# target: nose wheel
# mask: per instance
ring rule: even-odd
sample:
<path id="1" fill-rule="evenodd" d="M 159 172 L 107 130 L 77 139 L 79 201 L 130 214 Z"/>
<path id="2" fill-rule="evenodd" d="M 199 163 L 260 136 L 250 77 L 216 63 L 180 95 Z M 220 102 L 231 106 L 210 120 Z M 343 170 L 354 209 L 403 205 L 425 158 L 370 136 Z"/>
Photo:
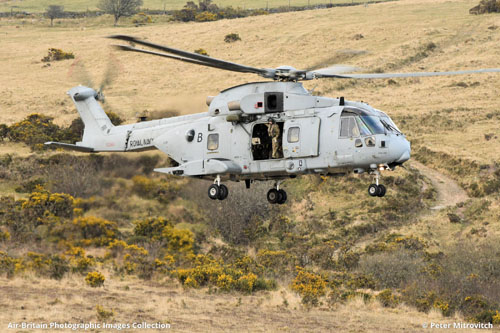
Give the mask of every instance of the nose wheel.
<path id="1" fill-rule="evenodd" d="M 227 186 L 223 185 L 225 184 L 220 184 L 220 178 L 218 175 L 214 182 L 208 189 L 208 195 L 210 199 L 215 200 L 223 200 L 227 198 L 229 192 Z"/>
<path id="2" fill-rule="evenodd" d="M 368 188 L 368 194 L 373 197 L 378 196 L 376 197 L 381 197 L 385 196 L 386 192 L 386 188 L 383 184 L 379 184 L 380 173 L 377 169 L 375 172 L 375 183 L 370 185 Z"/>
<path id="3" fill-rule="evenodd" d="M 287 198 L 287 193 L 283 189 L 279 189 L 279 182 L 277 182 L 275 186 L 275 188 L 270 189 L 267 194 L 267 199 L 269 203 L 274 204 L 283 204 L 286 202 Z"/>

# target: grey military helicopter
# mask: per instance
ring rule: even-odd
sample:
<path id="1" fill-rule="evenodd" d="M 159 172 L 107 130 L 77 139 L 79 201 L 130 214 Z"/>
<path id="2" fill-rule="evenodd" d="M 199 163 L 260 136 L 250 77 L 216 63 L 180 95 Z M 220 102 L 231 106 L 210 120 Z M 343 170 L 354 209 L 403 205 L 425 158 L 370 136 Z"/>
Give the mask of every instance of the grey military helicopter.
<path id="1" fill-rule="evenodd" d="M 223 90 L 216 96 L 207 98 L 208 112 L 117 126 L 113 125 L 98 102 L 102 96 L 93 89 L 82 86 L 73 87 L 68 93 L 75 105 L 85 125 L 82 141 L 74 144 L 47 141 L 46 145 L 86 152 L 135 152 L 158 149 L 166 154 L 178 164 L 172 167 L 154 169 L 158 172 L 180 176 L 200 178 L 213 181 L 208 190 L 209 199 L 224 200 L 228 195 L 228 189 L 222 181 L 244 181 L 248 189 L 254 181 L 274 181 L 274 186 L 267 192 L 267 200 L 272 204 L 284 204 L 288 196 L 280 186 L 284 180 L 306 174 L 318 174 L 327 176 L 342 175 L 352 172 L 357 174 L 368 173 L 373 175 L 374 181 L 368 188 L 369 196 L 384 197 L 387 188 L 380 183 L 381 172 L 394 169 L 410 159 L 411 150 L 409 141 L 387 114 L 364 103 L 345 100 L 343 97 L 333 98 L 315 96 L 305 89 L 300 81 L 326 78 L 339 79 L 377 79 L 469 74 L 491 72 L 500 72 L 499 68 L 442 72 L 384 73 L 352 74 L 345 72 L 353 71 L 353 67 L 335 66 L 318 70 L 299 70 L 289 66 L 274 68 L 256 68 L 156 44 L 130 36 L 116 35 L 109 37 L 135 45 L 116 45 L 120 50 L 154 55 L 189 63 L 235 72 L 256 74 L 271 81 L 247 83 Z M 273 148 L 277 154 L 272 154 L 273 146 L 269 125 L 277 126 L 279 135 L 275 140 L 278 146 Z M 154 50 L 136 48 L 135 44 L 148 47 Z"/>

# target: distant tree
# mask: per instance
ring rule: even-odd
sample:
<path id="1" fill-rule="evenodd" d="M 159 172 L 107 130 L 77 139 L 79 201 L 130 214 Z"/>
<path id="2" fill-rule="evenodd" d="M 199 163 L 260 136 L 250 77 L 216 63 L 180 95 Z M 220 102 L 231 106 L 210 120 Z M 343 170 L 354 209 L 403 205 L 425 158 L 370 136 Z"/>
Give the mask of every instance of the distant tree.
<path id="1" fill-rule="evenodd" d="M 199 10 L 202 12 L 217 12 L 218 10 L 218 6 L 212 3 L 212 0 L 199 0 Z"/>
<path id="2" fill-rule="evenodd" d="M 46 11 L 47 18 L 48 17 L 49 17 L 51 21 L 51 26 L 53 26 L 53 20 L 56 18 L 62 17 L 64 12 L 64 8 L 63 6 L 55 5 L 49 5 Z"/>
<path id="3" fill-rule="evenodd" d="M 109 14 L 113 15 L 115 20 L 114 25 L 116 26 L 120 17 L 125 16 L 131 16 L 135 14 L 139 11 L 139 7 L 143 4 L 143 0 L 100 0 L 98 4 L 98 8 Z"/>

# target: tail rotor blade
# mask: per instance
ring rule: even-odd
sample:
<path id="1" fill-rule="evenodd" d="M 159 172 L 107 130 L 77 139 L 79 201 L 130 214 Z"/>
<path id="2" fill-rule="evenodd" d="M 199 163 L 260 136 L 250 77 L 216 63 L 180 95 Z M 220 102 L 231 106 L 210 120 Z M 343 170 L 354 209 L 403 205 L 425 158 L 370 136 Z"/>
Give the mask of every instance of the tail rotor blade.
<path id="1" fill-rule="evenodd" d="M 79 83 L 88 87 L 94 87 L 94 83 L 83 61 L 79 58 L 77 58 L 72 64 L 68 72 L 68 76 Z"/>
<path id="2" fill-rule="evenodd" d="M 105 88 L 113 83 L 113 82 L 117 77 L 120 70 L 120 65 L 117 58 L 111 53 L 110 53 L 106 69 L 103 78 L 99 87 L 99 92 L 103 93 L 102 92 Z"/>

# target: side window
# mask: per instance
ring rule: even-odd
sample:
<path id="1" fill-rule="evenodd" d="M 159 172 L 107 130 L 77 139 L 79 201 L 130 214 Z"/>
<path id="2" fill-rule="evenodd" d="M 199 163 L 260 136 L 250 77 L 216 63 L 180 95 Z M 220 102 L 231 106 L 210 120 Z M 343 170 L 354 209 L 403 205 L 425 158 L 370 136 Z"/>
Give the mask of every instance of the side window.
<path id="1" fill-rule="evenodd" d="M 287 139 L 289 143 L 295 143 L 299 141 L 300 137 L 300 128 L 298 127 L 290 127 L 288 130 L 288 134 Z"/>
<path id="2" fill-rule="evenodd" d="M 349 133 L 349 124 L 350 118 L 344 117 L 345 118 L 341 118 L 341 124 L 340 137 L 347 137 L 349 136 L 348 131 Z"/>
<path id="3" fill-rule="evenodd" d="M 360 134 L 359 130 L 354 117 L 342 117 L 341 120 L 341 126 L 340 137 L 358 137 Z"/>
<path id="4" fill-rule="evenodd" d="M 219 134 L 210 134 L 208 135 L 207 144 L 207 149 L 210 150 L 214 150 L 218 149 L 219 145 Z"/>

